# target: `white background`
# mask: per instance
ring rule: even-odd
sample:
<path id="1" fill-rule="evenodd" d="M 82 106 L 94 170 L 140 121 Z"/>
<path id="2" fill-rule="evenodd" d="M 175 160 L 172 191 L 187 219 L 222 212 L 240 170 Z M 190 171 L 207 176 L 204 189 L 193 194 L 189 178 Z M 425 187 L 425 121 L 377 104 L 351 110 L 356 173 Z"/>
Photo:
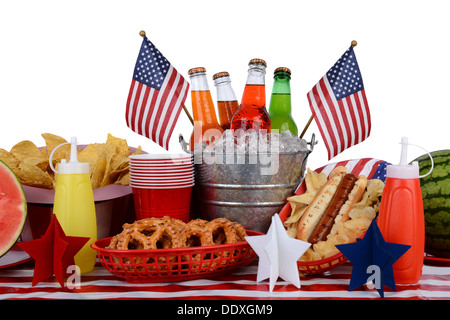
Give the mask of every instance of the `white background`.
<path id="1" fill-rule="evenodd" d="M 108 133 L 124 138 L 133 146 L 142 145 L 144 150 L 155 153 L 166 153 L 164 149 L 128 129 L 125 120 L 125 106 L 135 62 L 141 43 L 140 30 L 145 30 L 149 38 L 185 78 L 190 67 L 206 67 L 213 99 L 216 95 L 211 76 L 216 72 L 229 70 L 236 95 L 240 101 L 246 78 L 248 60 L 256 57 L 265 59 L 268 64 L 266 79 L 267 104 L 270 100 L 273 70 L 283 65 L 293 70 L 291 80 L 293 115 L 301 132 L 311 114 L 305 95 L 355 40 L 359 41 L 355 51 L 362 74 L 372 117 L 372 132 L 368 139 L 333 158 L 330 162 L 363 157 L 372 157 L 398 163 L 401 137 L 408 136 L 411 142 L 422 146 L 430 151 L 449 148 L 448 100 L 450 65 L 450 19 L 446 1 L 360 1 L 295 1 L 237 0 L 215 1 L 114 1 L 39 1 L 25 0 L 21 1 L 1 1 L 0 9 L 0 147 L 8 150 L 19 141 L 27 139 L 40 146 L 45 143 L 40 133 L 49 132 L 66 137 L 77 136 L 80 143 L 105 142 Z M 304 137 L 309 140 L 313 132 L 320 141 L 307 162 L 312 169 L 327 164 L 327 151 L 314 121 Z M 170 152 L 181 152 L 177 137 L 181 133 L 188 139 L 193 128 L 183 111 L 170 141 Z M 410 159 L 423 153 L 411 148 Z M 189 96 L 185 105 L 192 110 Z"/>

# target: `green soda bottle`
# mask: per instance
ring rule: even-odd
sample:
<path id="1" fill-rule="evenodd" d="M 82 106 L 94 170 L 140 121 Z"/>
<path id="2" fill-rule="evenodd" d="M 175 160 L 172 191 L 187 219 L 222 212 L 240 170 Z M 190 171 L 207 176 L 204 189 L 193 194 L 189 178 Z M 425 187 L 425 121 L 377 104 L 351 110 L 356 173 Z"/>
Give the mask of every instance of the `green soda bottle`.
<path id="1" fill-rule="evenodd" d="M 298 129 L 291 115 L 291 97 L 290 84 L 291 72 L 289 68 L 284 67 L 280 67 L 274 70 L 274 81 L 270 103 L 269 110 L 269 114 L 271 122 L 271 130 L 279 130 L 279 133 L 289 130 L 293 135 L 298 136 Z"/>

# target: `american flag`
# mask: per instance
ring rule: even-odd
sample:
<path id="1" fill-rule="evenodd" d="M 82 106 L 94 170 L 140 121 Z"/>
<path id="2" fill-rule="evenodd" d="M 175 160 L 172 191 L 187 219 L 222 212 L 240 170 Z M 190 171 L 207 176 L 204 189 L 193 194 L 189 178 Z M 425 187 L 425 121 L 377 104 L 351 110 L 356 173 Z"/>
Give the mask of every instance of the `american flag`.
<path id="1" fill-rule="evenodd" d="M 135 67 L 127 101 L 126 110 L 126 121 L 128 126 L 134 131 L 139 134 L 149 138 L 163 147 L 168 151 L 168 143 L 182 108 L 186 99 L 189 88 L 189 84 L 177 71 L 145 35 L 144 36 Z"/>
<path id="2" fill-rule="evenodd" d="M 307 95 L 310 107 L 325 143 L 328 153 L 328 161 L 332 158 L 346 149 L 363 141 L 369 136 L 371 128 L 371 118 L 366 96 L 360 71 L 352 45 L 350 47 L 335 64 L 320 80 L 311 90 Z"/>
<path id="3" fill-rule="evenodd" d="M 386 178 L 386 168 L 390 163 L 386 162 L 386 161 L 374 158 L 363 158 L 357 159 L 347 160 L 329 164 L 314 170 L 319 173 L 323 172 L 328 176 L 334 168 L 339 166 L 343 166 L 347 168 L 347 173 L 351 173 L 356 176 L 361 175 L 365 175 L 369 179 L 378 179 L 385 182 Z M 306 190 L 306 184 L 304 180 L 296 190 L 295 194 L 303 194 Z"/>

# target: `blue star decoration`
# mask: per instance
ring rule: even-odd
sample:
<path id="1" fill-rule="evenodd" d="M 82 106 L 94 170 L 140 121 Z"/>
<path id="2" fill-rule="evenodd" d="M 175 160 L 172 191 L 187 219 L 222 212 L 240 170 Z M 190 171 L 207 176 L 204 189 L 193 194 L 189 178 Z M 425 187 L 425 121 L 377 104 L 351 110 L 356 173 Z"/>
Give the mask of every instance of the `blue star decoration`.
<path id="1" fill-rule="evenodd" d="M 380 296 L 384 299 L 384 285 L 395 291 L 395 280 L 392 266 L 411 246 L 402 244 L 390 243 L 385 241 L 375 219 L 374 219 L 370 225 L 363 239 L 358 239 L 353 243 L 336 245 L 337 248 L 353 265 L 349 289 L 351 291 L 363 285 L 372 280 Z"/>

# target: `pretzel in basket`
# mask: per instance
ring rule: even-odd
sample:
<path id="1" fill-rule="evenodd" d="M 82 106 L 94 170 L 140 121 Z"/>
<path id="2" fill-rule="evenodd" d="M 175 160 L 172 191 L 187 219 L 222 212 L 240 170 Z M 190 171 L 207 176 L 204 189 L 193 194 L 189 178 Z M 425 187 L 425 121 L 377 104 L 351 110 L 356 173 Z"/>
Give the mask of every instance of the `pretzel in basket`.
<path id="1" fill-rule="evenodd" d="M 170 248 L 178 248 L 182 246 L 181 236 L 178 230 L 171 221 L 154 218 L 150 218 L 137 221 L 132 224 L 125 224 L 123 232 L 112 239 L 109 248 L 122 250 L 135 249 L 147 249 Z M 133 262 L 139 264 L 144 262 L 141 257 L 136 257 Z M 151 262 L 146 257 L 145 262 Z M 125 262 L 130 263 L 130 261 L 126 261 Z"/>
<path id="2" fill-rule="evenodd" d="M 194 225 L 192 226 L 187 226 L 181 233 L 183 247 L 191 247 L 204 246 L 208 246 L 213 244 L 213 240 L 211 232 L 207 232 L 202 228 Z"/>
<path id="3" fill-rule="evenodd" d="M 124 224 L 122 232 L 111 239 L 109 249 L 128 250 L 153 249 L 161 249 L 191 247 L 209 246 L 213 245 L 228 244 L 245 241 L 246 232 L 244 227 L 238 223 L 230 221 L 224 218 L 218 218 L 211 221 L 207 221 L 202 219 L 195 219 L 185 223 L 180 220 L 167 217 L 162 218 L 149 218 L 136 221 L 132 224 Z M 199 269 L 208 266 L 208 262 L 201 263 L 196 261 L 202 260 L 211 262 L 211 254 L 207 253 L 202 257 L 201 253 L 196 254 L 182 255 L 181 261 L 197 262 L 192 265 L 194 269 Z M 227 257 L 232 253 L 226 250 L 221 257 L 219 253 L 213 256 L 218 259 L 212 262 L 213 266 L 227 262 L 221 258 Z M 148 264 L 155 263 L 154 259 L 146 258 L 143 259 L 138 257 L 132 258 L 134 263 L 139 264 L 143 263 Z M 158 262 L 177 262 L 176 257 L 159 257 Z M 124 263 L 131 264 L 130 258 L 122 258 Z M 119 258 L 115 257 L 113 262 L 120 263 Z M 139 270 L 144 267 L 138 267 Z M 176 263 L 171 266 L 176 266 Z"/>
<path id="4" fill-rule="evenodd" d="M 208 221 L 203 219 L 192 219 L 194 220 L 190 220 L 186 225 L 187 227 L 192 226 L 194 226 L 202 228 L 206 227 L 206 226 L 208 223 Z"/>
<path id="5" fill-rule="evenodd" d="M 166 221 L 155 218 L 146 219 L 140 220 L 133 224 L 127 225 L 122 233 L 122 237 L 117 242 L 116 249 L 147 249 L 170 248 L 178 248 L 182 246 L 182 243 L 180 235 L 178 231 L 173 224 Z"/>
<path id="6" fill-rule="evenodd" d="M 218 218 L 209 222 L 206 227 L 207 232 L 210 232 L 212 236 L 214 244 L 228 244 L 237 242 L 237 237 L 235 228 L 233 222 L 227 219 L 223 218 Z"/>

